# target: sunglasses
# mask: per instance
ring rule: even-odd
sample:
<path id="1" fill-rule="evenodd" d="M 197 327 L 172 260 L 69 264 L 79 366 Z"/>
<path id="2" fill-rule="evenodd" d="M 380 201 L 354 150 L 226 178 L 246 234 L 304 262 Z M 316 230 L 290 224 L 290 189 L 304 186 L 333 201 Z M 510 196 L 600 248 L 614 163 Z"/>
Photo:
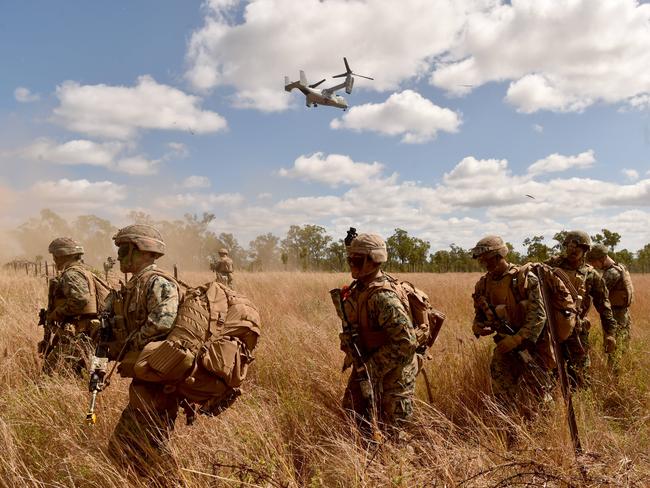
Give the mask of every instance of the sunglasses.
<path id="1" fill-rule="evenodd" d="M 124 245 L 120 245 L 117 252 L 118 260 L 125 258 L 129 253 L 130 249 L 130 245 L 126 244 Z"/>

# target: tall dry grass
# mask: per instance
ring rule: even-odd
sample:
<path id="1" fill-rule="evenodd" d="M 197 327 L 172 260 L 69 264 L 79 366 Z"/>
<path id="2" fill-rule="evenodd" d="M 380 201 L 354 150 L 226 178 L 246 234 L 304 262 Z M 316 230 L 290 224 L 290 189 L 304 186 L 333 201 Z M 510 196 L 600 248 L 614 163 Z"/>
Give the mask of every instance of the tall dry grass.
<path id="1" fill-rule="evenodd" d="M 113 466 L 106 456 L 106 442 L 127 400 L 128 380 L 116 379 L 99 399 L 97 426 L 90 428 L 83 424 L 88 398 L 85 382 L 66 376 L 42 377 L 35 348 L 41 332 L 36 326 L 36 311 L 46 302 L 45 280 L 8 273 L 0 276 L 0 486 L 95 486 L 108 487 L 165 485 L 177 478 L 183 486 L 346 487 L 392 486 L 396 487 L 571 486 L 650 486 L 649 367 L 648 346 L 650 331 L 650 276 L 634 276 L 638 299 L 631 309 L 634 319 L 632 350 L 618 379 L 611 376 L 603 363 L 601 333 L 594 329 L 593 388 L 576 396 L 575 402 L 585 455 L 580 459 L 588 474 L 583 478 L 576 466 L 559 397 L 531 420 L 503 415 L 489 400 L 489 339 L 475 340 L 470 331 L 472 312 L 470 296 L 477 274 L 411 274 L 407 278 L 423 289 L 449 315 L 426 369 L 431 380 L 431 404 L 423 383 L 418 384 L 416 411 L 407 441 L 368 448 L 342 414 L 338 405 L 347 379 L 340 371 L 342 355 L 338 347 L 339 322 L 329 301 L 328 290 L 350 280 L 345 274 L 272 273 L 252 274 L 238 273 L 236 285 L 260 307 L 264 333 L 245 393 L 228 411 L 215 418 L 201 417 L 189 428 L 180 417 L 170 445 L 177 465 L 169 477 L 156 480 L 138 478 Z M 210 279 L 210 274 L 187 274 L 180 277 L 195 285 Z M 514 442 L 507 444 L 505 430 L 516 433 Z"/>

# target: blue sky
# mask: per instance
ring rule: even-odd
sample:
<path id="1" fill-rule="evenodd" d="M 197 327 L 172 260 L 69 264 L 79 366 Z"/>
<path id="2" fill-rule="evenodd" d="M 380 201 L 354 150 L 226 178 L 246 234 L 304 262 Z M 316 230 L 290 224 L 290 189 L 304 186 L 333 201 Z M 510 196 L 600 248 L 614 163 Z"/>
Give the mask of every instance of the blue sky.
<path id="1" fill-rule="evenodd" d="M 631 0 L 521 0 L 512 4 L 493 0 L 405 0 L 399 10 L 391 0 L 304 0 L 300 9 L 288 0 L 141 1 L 2 2 L 0 8 L 0 228 L 11 228 L 46 207 L 69 217 L 93 212 L 121 225 L 131 209 L 143 210 L 160 219 L 207 211 L 216 213 L 215 232 L 233 232 L 243 243 L 267 231 L 282 236 L 290 224 L 317 223 L 337 235 L 350 225 L 389 236 L 399 226 L 441 248 L 453 242 L 468 248 L 485 233 L 499 233 L 515 244 L 536 233 L 550 237 L 561 229 L 581 228 L 594 233 L 605 227 L 623 234 L 622 245 L 635 251 L 649 241 L 646 230 L 650 221 L 650 6 Z M 347 113 L 330 107 L 306 108 L 302 94 L 283 91 L 284 75 L 296 80 L 302 68 L 312 82 L 342 72 L 345 55 L 355 71 L 374 77 L 375 82 L 357 78 Z"/>

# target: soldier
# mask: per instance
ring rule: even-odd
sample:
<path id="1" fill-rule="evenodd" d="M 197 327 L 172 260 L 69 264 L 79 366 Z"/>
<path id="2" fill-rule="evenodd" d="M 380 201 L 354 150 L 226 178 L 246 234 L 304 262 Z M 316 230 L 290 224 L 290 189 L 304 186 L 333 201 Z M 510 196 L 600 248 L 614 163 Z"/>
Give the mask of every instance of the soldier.
<path id="1" fill-rule="evenodd" d="M 480 239 L 472 251 L 472 257 L 478 260 L 487 273 L 477 282 L 473 296 L 475 315 L 472 327 L 475 337 L 492 335 L 496 345 L 492 357 L 490 368 L 493 392 L 498 402 L 505 407 L 520 406 L 526 407 L 526 394 L 531 392 L 537 395 L 542 395 L 548 382 L 550 365 L 546 359 L 548 344 L 543 333 L 546 317 L 537 276 L 530 272 L 521 272 L 519 267 L 508 262 L 506 258 L 509 250 L 501 237 L 491 235 Z"/>
<path id="2" fill-rule="evenodd" d="M 372 234 L 360 234 L 352 240 L 347 248 L 347 260 L 354 280 L 344 294 L 344 306 L 346 319 L 358 331 L 356 345 L 361 352 L 373 392 L 375 405 L 366 405 L 360 382 L 359 372 L 353 368 L 342 402 L 344 409 L 352 411 L 362 427 L 368 425 L 367 411 L 375 411 L 379 423 L 395 433 L 411 417 L 418 365 L 416 355 L 416 337 L 409 312 L 400 299 L 394 287 L 394 281 L 382 272 L 380 265 L 388 260 L 386 244 L 380 236 Z M 352 354 L 353 339 L 344 332 L 341 336 L 341 347 L 348 355 Z"/>
<path id="3" fill-rule="evenodd" d="M 629 348 L 631 322 L 629 307 L 633 300 L 634 291 L 629 272 L 624 265 L 616 262 L 609 256 L 607 247 L 602 244 L 595 244 L 587 254 L 587 261 L 600 272 L 608 290 L 608 297 L 611 305 L 613 316 L 618 325 L 614 336 L 615 344 L 614 350 L 608 353 L 608 362 L 615 371 L 619 369 L 621 357 Z"/>
<path id="4" fill-rule="evenodd" d="M 585 262 L 585 256 L 591 247 L 591 240 L 588 234 L 582 231 L 569 231 L 563 240 L 564 255 L 549 259 L 547 264 L 561 270 L 563 280 L 575 298 L 578 312 L 575 328 L 571 334 L 565 342 L 565 351 L 569 376 L 574 387 L 583 387 L 588 385 L 589 381 L 590 355 L 589 332 L 591 325 L 587 317 L 592 300 L 599 315 L 604 334 L 604 348 L 607 353 L 613 352 L 616 346 L 617 324 L 613 316 L 607 293 L 607 288 L 603 280 L 593 267 Z"/>
<path id="5" fill-rule="evenodd" d="M 97 290 L 96 280 L 89 268 L 82 262 L 83 248 L 72 238 L 62 237 L 53 240 L 48 247 L 60 276 L 51 280 L 46 314 L 44 339 L 38 343 L 38 350 L 44 357 L 43 371 L 50 374 L 63 365 L 70 367 L 80 376 L 82 375 L 92 346 L 92 338 L 98 327 Z"/>
<path id="6" fill-rule="evenodd" d="M 149 342 L 163 340 L 170 332 L 177 314 L 181 289 L 175 279 L 153 263 L 165 253 L 165 245 L 158 230 L 149 225 L 135 224 L 121 229 L 112 237 L 118 249 L 118 258 L 121 272 L 133 274 L 120 293 L 111 295 L 107 301 L 107 309 L 113 313 L 113 333 L 119 340 L 116 349 L 121 351 L 117 360 L 121 361 L 118 370 L 123 377 L 134 378 L 133 367 L 138 355 Z M 170 432 L 173 428 L 179 407 L 179 397 L 173 392 L 167 392 L 162 384 L 133 379 L 129 388 L 129 403 L 122 413 L 109 442 L 109 452 L 120 463 L 133 465 L 140 470 L 153 466 L 166 455 L 166 446 Z M 114 358 L 119 354 L 110 351 Z"/>
<path id="7" fill-rule="evenodd" d="M 215 272 L 217 281 L 230 287 L 232 287 L 233 280 L 232 275 L 234 268 L 232 259 L 228 255 L 228 250 L 224 248 L 218 249 L 219 258 L 211 264 L 211 269 Z"/>

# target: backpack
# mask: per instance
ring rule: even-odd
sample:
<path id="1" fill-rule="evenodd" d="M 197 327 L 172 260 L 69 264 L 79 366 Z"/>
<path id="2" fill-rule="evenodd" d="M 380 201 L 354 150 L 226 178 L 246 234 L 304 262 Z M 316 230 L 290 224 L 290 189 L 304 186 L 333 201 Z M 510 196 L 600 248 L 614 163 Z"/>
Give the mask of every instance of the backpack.
<path id="1" fill-rule="evenodd" d="M 612 266 L 618 270 L 621 275 L 621 280 L 617 282 L 615 288 L 609 291 L 609 299 L 612 307 L 629 307 L 632 303 L 633 299 L 634 289 L 631 279 L 630 273 L 624 265 L 616 263 Z"/>
<path id="2" fill-rule="evenodd" d="M 572 333 L 576 325 L 579 308 L 580 299 L 577 292 L 566 274 L 560 269 L 540 263 L 527 263 L 519 267 L 516 282 L 513 281 L 515 296 L 523 299 L 527 296 L 526 292 L 527 284 L 527 276 L 531 271 L 534 275 L 539 276 L 537 272 L 538 267 L 543 267 L 547 271 L 546 275 L 547 279 L 546 288 L 550 293 L 548 300 L 551 306 L 551 310 L 546 310 L 547 314 L 552 314 L 553 321 L 557 337 L 560 342 L 564 342 Z"/>
<path id="3" fill-rule="evenodd" d="M 203 413 L 216 414 L 223 409 L 224 401 L 230 402 L 240 394 L 239 388 L 246 377 L 261 330 L 259 312 L 247 297 L 216 281 L 194 288 L 187 289 L 180 303 L 173 328 L 165 340 L 147 344 L 138 357 L 134 367 L 134 377 L 147 381 L 163 383 L 174 389 L 189 402 L 199 404 Z"/>
<path id="4" fill-rule="evenodd" d="M 423 354 L 433 345 L 440 331 L 446 316 L 444 313 L 434 308 L 431 303 L 428 295 L 408 281 L 401 281 L 385 272 L 383 275 L 388 279 L 372 289 L 367 298 L 368 300 L 371 294 L 382 289 L 386 289 L 394 291 L 404 306 L 409 312 L 416 335 L 417 341 L 417 345 L 416 349 L 418 353 Z"/>
<path id="5" fill-rule="evenodd" d="M 89 308 L 90 313 L 101 313 L 105 308 L 105 303 L 111 289 L 110 285 L 105 281 L 94 273 L 84 265 L 80 264 L 74 264 L 67 269 L 73 269 L 83 274 L 86 278 L 89 284 L 89 291 L 91 296 L 94 296 L 94 305 L 91 301 Z"/>

